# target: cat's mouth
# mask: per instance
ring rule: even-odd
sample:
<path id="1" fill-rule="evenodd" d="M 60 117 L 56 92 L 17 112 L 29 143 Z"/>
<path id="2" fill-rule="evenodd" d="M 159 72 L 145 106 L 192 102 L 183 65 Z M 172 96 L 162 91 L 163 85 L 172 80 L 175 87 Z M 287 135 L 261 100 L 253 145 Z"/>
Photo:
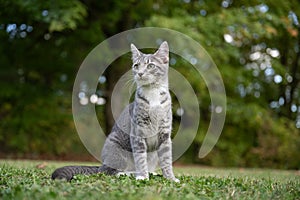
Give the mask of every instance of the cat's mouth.
<path id="1" fill-rule="evenodd" d="M 151 85 L 152 84 L 152 80 L 151 82 L 148 78 L 141 77 L 143 78 L 138 78 L 136 81 L 137 84 L 141 86 L 144 85 L 144 86 L 147 85 Z"/>
<path id="2" fill-rule="evenodd" d="M 144 76 L 136 76 L 136 80 L 138 81 L 145 82 L 143 81 L 147 81 L 150 79 L 148 77 Z"/>

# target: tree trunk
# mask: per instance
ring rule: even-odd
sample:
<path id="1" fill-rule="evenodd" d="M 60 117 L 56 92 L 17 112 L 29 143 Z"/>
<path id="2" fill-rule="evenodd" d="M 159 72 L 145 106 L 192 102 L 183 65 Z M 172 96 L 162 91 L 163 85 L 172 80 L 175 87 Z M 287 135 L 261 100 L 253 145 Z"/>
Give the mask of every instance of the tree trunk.
<path id="1" fill-rule="evenodd" d="M 113 117 L 111 106 L 111 96 L 115 85 L 119 79 L 125 72 L 129 70 L 131 63 L 125 63 L 124 64 L 123 59 L 117 59 L 116 61 L 111 64 L 105 73 L 107 80 L 106 90 L 107 102 L 105 106 L 106 131 L 107 136 L 110 132 L 115 121 Z M 118 27 L 117 32 L 112 34 L 112 33 L 107 34 L 110 36 L 130 29 L 134 27 L 134 22 L 131 18 L 131 14 L 130 7 L 128 10 L 124 10 L 123 16 L 116 27 Z M 128 44 L 124 44 L 122 45 L 126 45 Z"/>

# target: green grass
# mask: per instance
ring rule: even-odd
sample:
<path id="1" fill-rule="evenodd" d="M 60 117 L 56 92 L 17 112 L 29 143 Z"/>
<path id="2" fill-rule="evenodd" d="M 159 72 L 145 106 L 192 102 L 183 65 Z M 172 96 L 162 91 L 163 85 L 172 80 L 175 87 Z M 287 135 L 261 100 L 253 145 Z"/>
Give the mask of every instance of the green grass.
<path id="1" fill-rule="evenodd" d="M 54 181 L 50 179 L 51 172 L 57 167 L 73 164 L 69 163 L 34 161 L 14 161 L 0 160 L 0 199 L 87 199 L 134 199 L 141 200 L 170 199 L 174 200 L 179 199 L 260 199 L 300 199 L 300 177 L 299 172 L 295 171 L 252 169 L 225 169 L 198 167 L 175 167 L 175 173 L 182 183 L 176 183 L 168 181 L 160 176 L 151 176 L 149 181 L 137 181 L 132 177 L 123 176 L 117 177 L 100 174 L 89 176 L 80 175 L 70 182 L 56 180 Z M 77 163 L 86 165 L 88 163 Z M 95 165 L 95 163 L 89 163 L 88 164 Z"/>

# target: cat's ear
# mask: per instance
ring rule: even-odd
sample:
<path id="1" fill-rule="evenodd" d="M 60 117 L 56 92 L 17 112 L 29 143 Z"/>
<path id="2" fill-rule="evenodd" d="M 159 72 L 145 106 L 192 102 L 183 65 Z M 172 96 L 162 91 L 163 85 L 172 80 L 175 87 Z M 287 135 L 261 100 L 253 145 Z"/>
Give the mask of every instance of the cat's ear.
<path id="1" fill-rule="evenodd" d="M 160 46 L 158 50 L 156 51 L 154 55 L 160 58 L 163 62 L 165 64 L 169 62 L 169 47 L 167 42 L 165 40 Z"/>
<path id="2" fill-rule="evenodd" d="M 133 61 L 137 59 L 137 58 L 141 56 L 141 52 L 138 50 L 134 44 L 131 44 L 132 59 Z"/>

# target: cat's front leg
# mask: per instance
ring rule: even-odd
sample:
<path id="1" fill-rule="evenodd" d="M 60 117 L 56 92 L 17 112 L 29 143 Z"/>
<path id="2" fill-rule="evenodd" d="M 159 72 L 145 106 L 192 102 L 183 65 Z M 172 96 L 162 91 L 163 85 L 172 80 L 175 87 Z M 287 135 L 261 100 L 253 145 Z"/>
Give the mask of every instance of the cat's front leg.
<path id="1" fill-rule="evenodd" d="M 136 179 L 138 180 L 142 180 L 149 179 L 148 169 L 147 160 L 147 146 L 145 138 L 140 137 L 131 135 L 130 140 L 131 138 L 131 144 L 133 152 L 133 156 L 135 165 L 136 173 Z"/>
<path id="2" fill-rule="evenodd" d="M 160 143 L 158 150 L 158 156 L 161 169 L 164 177 L 171 180 L 176 182 L 180 182 L 179 179 L 176 178 L 173 172 L 172 161 L 172 145 L 170 135 L 169 133 L 162 133 L 160 139 L 159 137 Z"/>

